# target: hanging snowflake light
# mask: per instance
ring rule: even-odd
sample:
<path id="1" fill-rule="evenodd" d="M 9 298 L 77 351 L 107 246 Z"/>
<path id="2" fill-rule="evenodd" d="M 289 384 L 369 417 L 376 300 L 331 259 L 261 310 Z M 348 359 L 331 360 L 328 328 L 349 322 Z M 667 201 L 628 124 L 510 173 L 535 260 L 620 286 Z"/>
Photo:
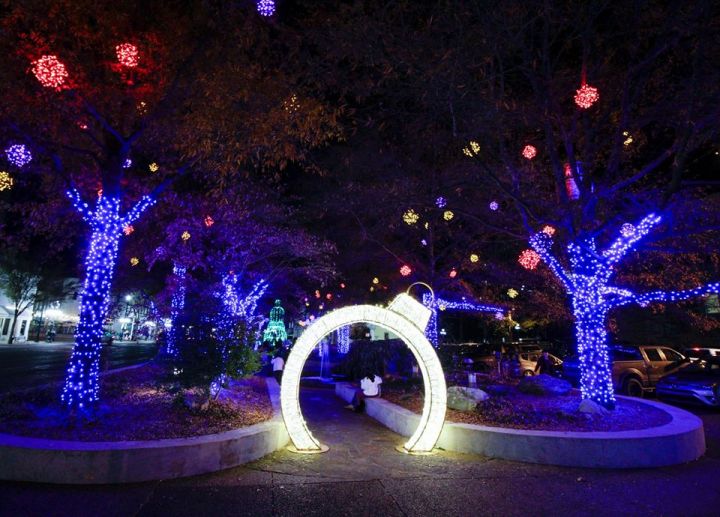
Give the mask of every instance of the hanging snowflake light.
<path id="1" fill-rule="evenodd" d="M 103 194 L 103 189 L 98 189 L 97 191 L 97 195 L 98 199 L 102 198 Z"/>
<path id="2" fill-rule="evenodd" d="M 275 12 L 276 8 L 275 1 L 271 0 L 257 0 L 256 5 L 257 11 L 261 16 L 268 17 L 272 16 Z"/>
<path id="3" fill-rule="evenodd" d="M 124 234 L 127 236 L 134 232 L 134 227 L 131 225 L 126 225 L 123 229 Z"/>
<path id="4" fill-rule="evenodd" d="M 319 299 L 321 296 L 321 294 L 319 290 L 315 290 L 314 295 L 316 299 Z"/>
<path id="5" fill-rule="evenodd" d="M 593 104 L 599 100 L 599 92 L 596 88 L 585 83 L 583 83 L 580 88 L 576 92 L 574 99 L 576 105 L 582 109 L 586 109 L 590 108 Z"/>
<path id="6" fill-rule="evenodd" d="M 504 317 L 503 313 L 498 311 L 499 312 L 495 312 L 494 317 L 497 320 L 503 320 L 504 318 Z"/>
<path id="7" fill-rule="evenodd" d="M 412 269 L 407 265 L 403 265 L 400 269 L 400 274 L 403 276 L 408 276 L 412 273 Z"/>
<path id="8" fill-rule="evenodd" d="M 379 279 L 378 277 L 374 277 L 372 280 L 372 283 L 376 285 L 379 284 Z"/>
<path id="9" fill-rule="evenodd" d="M 326 299 L 328 300 L 332 300 L 333 296 L 332 293 L 327 293 L 326 295 Z"/>
<path id="10" fill-rule="evenodd" d="M 340 288 L 343 289 L 347 286 L 346 285 L 345 283 L 340 283 Z"/>
<path id="11" fill-rule="evenodd" d="M 0 171 L 0 191 L 9 190 L 13 187 L 13 179 L 8 172 L 4 171 Z"/>
<path id="12" fill-rule="evenodd" d="M 623 142 L 624 146 L 628 146 L 633 142 L 633 138 L 632 135 L 630 135 L 628 131 L 624 131 L 622 135 L 626 138 L 625 139 Z"/>
<path id="13" fill-rule="evenodd" d="M 68 74 L 64 64 L 58 60 L 56 56 L 52 55 L 45 55 L 37 60 L 32 62 L 32 71 L 35 76 L 43 87 L 59 89 L 65 82 L 68 77 Z"/>
<path id="14" fill-rule="evenodd" d="M 623 237 L 628 238 L 632 236 L 636 233 L 636 229 L 634 225 L 629 223 L 626 223 L 621 226 L 620 232 Z"/>
<path id="15" fill-rule="evenodd" d="M 537 155 L 537 150 L 534 146 L 530 145 L 526 145 L 522 150 L 522 154 L 526 159 L 531 160 Z"/>
<path id="16" fill-rule="evenodd" d="M 463 153 L 469 157 L 473 157 L 479 154 L 480 150 L 480 145 L 475 141 L 470 141 L 469 143 L 469 147 L 467 147 L 463 148 Z"/>
<path id="17" fill-rule="evenodd" d="M 23 144 L 15 144 L 8 147 L 5 151 L 8 161 L 17 167 L 21 168 L 28 164 L 32 159 L 32 154 L 28 148 Z"/>
<path id="18" fill-rule="evenodd" d="M 206 227 L 211 227 L 214 223 L 214 219 L 209 215 L 207 215 L 204 219 L 204 223 Z"/>
<path id="19" fill-rule="evenodd" d="M 132 159 L 128 158 L 124 161 L 123 165 L 123 169 L 124 167 L 126 169 L 131 167 L 132 165 Z"/>
<path id="20" fill-rule="evenodd" d="M 150 172 L 156 172 L 159 170 L 159 166 L 156 162 L 152 162 L 154 163 L 149 164 L 148 169 L 149 167 Z"/>
<path id="21" fill-rule="evenodd" d="M 429 222 L 425 222 L 424 227 L 426 230 L 429 229 Z"/>
<path id="22" fill-rule="evenodd" d="M 436 200 L 436 206 L 439 208 L 443 208 L 445 207 L 447 203 L 446 199 L 442 196 L 439 196 Z"/>
<path id="23" fill-rule="evenodd" d="M 427 244 L 428 244 L 426 239 L 422 239 L 421 242 L 422 246 L 427 246 Z"/>
<path id="24" fill-rule="evenodd" d="M 139 55 L 138 48 L 134 45 L 130 43 L 122 43 L 115 47 L 116 51 L 116 55 L 119 62 L 122 66 L 129 67 L 137 67 L 139 60 Z"/>
<path id="25" fill-rule="evenodd" d="M 474 254 L 471 254 L 469 258 L 472 263 L 476 263 L 479 261 L 479 257 L 477 254 L 473 253 Z"/>
<path id="26" fill-rule="evenodd" d="M 545 225 L 542 229 L 541 231 L 547 235 L 552 237 L 555 233 L 556 232 L 555 228 L 549 225 Z"/>
<path id="27" fill-rule="evenodd" d="M 443 214 L 443 216 L 444 220 L 449 221 L 453 219 L 454 217 L 454 213 L 450 210 L 446 210 Z"/>
<path id="28" fill-rule="evenodd" d="M 518 261 L 523 268 L 530 270 L 534 270 L 538 265 L 541 259 L 538 253 L 531 249 L 526 249 L 519 255 Z"/>
<path id="29" fill-rule="evenodd" d="M 132 257 L 130 260 L 131 266 L 135 267 L 136 266 L 139 264 L 139 259 L 136 257 Z"/>
<path id="30" fill-rule="evenodd" d="M 516 298 L 519 294 L 519 292 L 513 288 L 509 288 L 507 292 L 508 297 L 509 297 L 512 299 Z"/>
<path id="31" fill-rule="evenodd" d="M 491 211 L 496 211 L 499 209 L 499 205 L 497 201 L 492 201 L 489 203 L 489 207 Z"/>
<path id="32" fill-rule="evenodd" d="M 456 277 L 458 273 L 456 269 L 454 267 L 449 273 L 449 277 L 451 278 L 455 278 Z"/>
<path id="33" fill-rule="evenodd" d="M 406 224 L 411 225 L 415 224 L 418 222 L 419 218 L 419 214 L 418 214 L 412 209 L 408 209 L 403 215 L 403 220 Z"/>
<path id="34" fill-rule="evenodd" d="M 181 239 L 184 241 L 186 241 L 190 239 L 191 235 L 188 231 L 184 231 L 181 235 Z"/>

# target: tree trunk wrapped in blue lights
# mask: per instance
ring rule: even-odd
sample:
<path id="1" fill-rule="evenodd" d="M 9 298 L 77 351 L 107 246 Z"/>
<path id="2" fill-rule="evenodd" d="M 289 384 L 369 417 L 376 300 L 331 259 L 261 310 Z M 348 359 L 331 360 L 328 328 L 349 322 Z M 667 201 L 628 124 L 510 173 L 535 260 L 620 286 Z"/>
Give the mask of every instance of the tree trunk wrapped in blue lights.
<path id="1" fill-rule="evenodd" d="M 610 285 L 616 271 L 616 265 L 655 227 L 661 222 L 661 216 L 650 214 L 639 222 L 637 226 L 627 223 L 622 226 L 616 240 L 602 252 L 597 251 L 594 237 L 582 238 L 568 245 L 567 250 L 570 263 L 569 269 L 565 269 L 551 252 L 553 241 L 551 236 L 542 232 L 533 235 L 530 240 L 531 245 L 562 283 L 571 300 L 574 318 L 578 353 L 581 371 L 581 389 L 583 398 L 590 399 L 610 409 L 615 408 L 615 403 L 606 329 L 607 316 L 611 309 L 634 303 L 644 306 L 654 302 L 675 302 L 720 291 L 720 283 L 713 283 L 693 289 L 680 291 L 655 291 L 642 294 L 637 294 L 627 289 Z"/>
<path id="2" fill-rule="evenodd" d="M 182 311 L 185 305 L 186 283 L 186 268 L 174 262 L 173 272 L 175 281 L 174 291 L 171 301 L 171 321 L 164 348 L 160 354 L 170 358 L 176 358 L 178 354 L 177 342 L 179 330 L 178 317 Z"/>
<path id="3" fill-rule="evenodd" d="M 109 297 L 115 271 L 120 239 L 123 234 L 123 228 L 138 219 L 144 210 L 155 203 L 152 197 L 146 196 L 136 204 L 134 208 L 123 217 L 120 213 L 120 202 L 118 198 L 100 196 L 94 208 L 83 202 L 78 191 L 72 188 L 67 194 L 92 231 L 85 262 L 85 278 L 81 295 L 79 321 L 75 337 L 75 341 L 64 383 L 61 399 L 68 407 L 83 409 L 91 406 L 99 400 L 99 383 L 98 378 L 100 363 L 102 328 L 108 309 Z"/>

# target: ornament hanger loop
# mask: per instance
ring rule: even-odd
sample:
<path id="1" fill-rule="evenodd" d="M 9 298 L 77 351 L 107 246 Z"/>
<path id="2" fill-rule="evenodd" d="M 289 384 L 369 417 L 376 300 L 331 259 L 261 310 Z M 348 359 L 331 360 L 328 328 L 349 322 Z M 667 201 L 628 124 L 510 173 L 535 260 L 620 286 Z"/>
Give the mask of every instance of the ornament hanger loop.
<path id="1" fill-rule="evenodd" d="M 435 299 L 434 291 L 430 285 L 424 282 L 414 282 L 407 288 L 406 293 L 406 294 L 410 295 L 410 291 L 414 286 L 419 285 L 425 286 L 429 291 L 431 295 L 432 300 L 431 301 L 431 307 L 434 303 Z"/>

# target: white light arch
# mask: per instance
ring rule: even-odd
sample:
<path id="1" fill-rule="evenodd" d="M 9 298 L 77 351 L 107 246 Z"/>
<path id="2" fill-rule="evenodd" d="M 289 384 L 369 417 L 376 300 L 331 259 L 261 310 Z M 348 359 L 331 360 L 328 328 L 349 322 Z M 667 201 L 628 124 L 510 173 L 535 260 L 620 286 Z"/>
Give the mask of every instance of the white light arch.
<path id="1" fill-rule="evenodd" d="M 446 411 L 446 384 L 441 364 L 433 347 L 423 333 L 430 316 L 430 310 L 406 294 L 399 294 L 387 308 L 365 305 L 351 306 L 335 310 L 316 320 L 297 340 L 286 362 L 281 388 L 281 408 L 286 427 L 295 449 L 299 452 L 320 452 L 327 449 L 312 436 L 302 416 L 299 401 L 300 378 L 304 364 L 312 351 L 325 336 L 343 326 L 361 322 L 374 324 L 392 332 L 405 342 L 415 356 L 424 379 L 425 391 L 424 407 L 419 426 L 403 447 L 406 453 L 426 453 L 431 452 L 442 430 Z"/>

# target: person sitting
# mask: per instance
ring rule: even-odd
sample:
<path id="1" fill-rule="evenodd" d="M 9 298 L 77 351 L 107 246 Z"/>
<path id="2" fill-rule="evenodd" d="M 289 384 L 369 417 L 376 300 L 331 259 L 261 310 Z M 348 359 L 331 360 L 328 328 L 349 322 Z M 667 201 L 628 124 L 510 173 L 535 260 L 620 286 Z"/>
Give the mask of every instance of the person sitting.
<path id="1" fill-rule="evenodd" d="M 379 397 L 381 392 L 380 387 L 383 381 L 379 375 L 373 374 L 368 374 L 360 380 L 360 388 L 356 390 L 350 405 L 345 408 L 352 409 L 356 412 L 362 412 L 365 408 L 365 399 Z"/>

